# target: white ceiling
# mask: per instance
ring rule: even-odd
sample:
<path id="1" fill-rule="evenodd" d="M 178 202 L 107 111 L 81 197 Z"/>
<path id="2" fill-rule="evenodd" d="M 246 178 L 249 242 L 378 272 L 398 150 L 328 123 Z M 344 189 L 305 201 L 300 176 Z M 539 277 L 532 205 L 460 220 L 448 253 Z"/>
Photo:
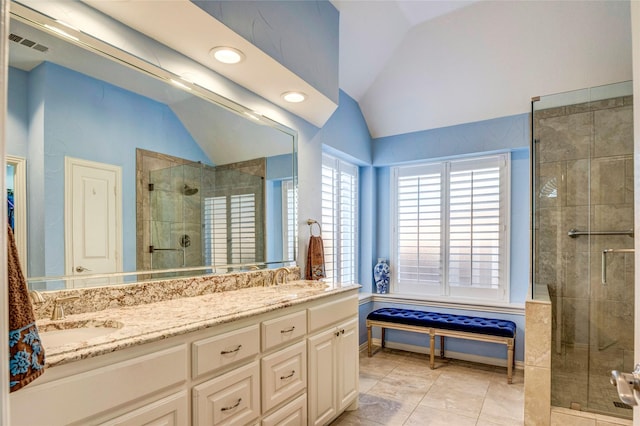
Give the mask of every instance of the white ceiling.
<path id="1" fill-rule="evenodd" d="M 528 112 L 531 97 L 601 85 L 631 79 L 631 40 L 629 1 L 490 1 L 331 0 L 340 13 L 340 87 L 359 103 L 371 134 L 375 138 L 455 125 Z"/>
<path id="2" fill-rule="evenodd" d="M 340 87 L 356 100 L 361 99 L 367 91 L 412 27 L 474 3 L 473 1 L 416 1 L 394 0 L 373 1 L 353 0 L 330 0 L 340 13 L 340 50 L 339 57 Z"/>
<path id="3" fill-rule="evenodd" d="M 109 83 L 167 105 L 177 116 L 190 134 L 201 147 L 213 164 L 219 165 L 242 161 L 248 158 L 268 157 L 291 153 L 293 141 L 291 136 L 276 129 L 258 123 L 244 117 L 153 77 L 134 68 L 126 67 L 116 61 L 79 47 L 63 38 L 59 38 L 18 20 L 12 19 L 10 25 L 10 33 L 34 42 L 49 48 L 44 53 L 15 42 L 10 42 L 9 53 L 9 65 L 28 72 L 44 61 L 50 62 Z"/>
<path id="4" fill-rule="evenodd" d="M 531 97 L 601 85 L 631 79 L 631 41 L 629 1 L 589 0 L 564 1 L 490 0 L 469 1 L 353 0 L 331 0 L 340 12 L 339 87 L 358 102 L 372 137 L 378 138 L 529 112 Z M 207 30 L 203 22 L 196 23 L 197 12 L 189 0 L 112 2 L 103 0 L 84 0 L 204 64 L 206 58 L 200 58 L 203 49 L 191 49 L 192 38 Z M 334 107 L 330 103 L 309 111 L 295 111 L 290 105 L 286 108 L 318 126 L 322 125 Z M 252 85 L 237 79 L 233 74 L 215 70 L 277 104 L 280 92 L 269 93 L 272 80 Z M 155 19 L 164 19 L 164 25 L 154 25 Z M 195 19 L 185 19 L 188 10 Z"/>

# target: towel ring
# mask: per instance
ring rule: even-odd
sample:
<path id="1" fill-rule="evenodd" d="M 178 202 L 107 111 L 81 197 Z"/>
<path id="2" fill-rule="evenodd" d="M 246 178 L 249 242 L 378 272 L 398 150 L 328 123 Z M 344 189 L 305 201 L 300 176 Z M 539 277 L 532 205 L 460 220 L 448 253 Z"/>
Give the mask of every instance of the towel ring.
<path id="1" fill-rule="evenodd" d="M 320 223 L 317 221 L 312 219 L 308 219 L 307 222 L 308 226 L 309 224 L 310 231 L 309 231 L 311 236 L 320 236 L 322 235 L 322 231 Z M 319 232 L 319 234 L 318 235 L 314 235 L 313 232 L 313 226 L 314 224 L 318 226 Z"/>

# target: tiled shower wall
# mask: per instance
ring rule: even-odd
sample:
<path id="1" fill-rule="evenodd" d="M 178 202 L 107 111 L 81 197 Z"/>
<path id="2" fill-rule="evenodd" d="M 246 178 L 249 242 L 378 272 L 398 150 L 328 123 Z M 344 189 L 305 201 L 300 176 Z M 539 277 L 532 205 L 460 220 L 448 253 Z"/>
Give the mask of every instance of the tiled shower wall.
<path id="1" fill-rule="evenodd" d="M 607 254 L 607 285 L 601 283 L 602 249 L 633 248 L 633 238 L 626 236 L 580 236 L 573 239 L 567 235 L 568 230 L 617 231 L 633 229 L 633 133 L 632 96 L 535 111 L 534 116 L 534 133 L 536 140 L 536 283 L 548 286 L 552 304 L 552 405 L 613 414 L 622 417 L 631 417 L 631 410 L 614 406 L 618 399 L 615 388 L 609 384 L 610 371 L 614 369 L 629 371 L 633 370 L 633 254 Z"/>
<path id="2" fill-rule="evenodd" d="M 190 245 L 185 251 L 186 266 L 197 266 L 202 265 L 201 241 L 200 196 L 184 197 L 180 191 L 182 185 L 186 183 L 193 187 L 200 188 L 200 170 L 186 165 L 192 162 L 176 157 L 137 148 L 136 153 L 137 170 L 136 201 L 137 248 L 136 266 L 138 270 L 152 270 L 152 256 L 148 248 L 152 244 L 160 248 L 180 248 L 179 239 L 185 234 L 190 236 Z M 171 268 L 183 266 L 183 253 L 179 251 L 159 251 L 154 254 L 153 269 Z M 192 172 L 187 180 L 182 176 L 177 180 L 171 178 L 171 173 L 185 173 L 181 166 Z M 157 191 L 149 191 L 149 185 L 152 172 L 158 174 L 155 184 Z M 163 180 L 161 173 L 169 173 Z"/>

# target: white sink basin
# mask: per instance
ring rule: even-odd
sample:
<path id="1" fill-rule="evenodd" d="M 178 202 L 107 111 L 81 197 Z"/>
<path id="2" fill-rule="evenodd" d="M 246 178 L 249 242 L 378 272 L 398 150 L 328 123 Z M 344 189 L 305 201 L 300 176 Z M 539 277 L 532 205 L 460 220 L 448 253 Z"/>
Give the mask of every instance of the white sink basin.
<path id="1" fill-rule="evenodd" d="M 69 321 L 53 322 L 38 326 L 41 340 L 44 347 L 55 347 L 73 343 L 88 341 L 94 338 L 110 334 L 123 327 L 122 323 L 115 321 L 107 320 L 93 321 Z"/>

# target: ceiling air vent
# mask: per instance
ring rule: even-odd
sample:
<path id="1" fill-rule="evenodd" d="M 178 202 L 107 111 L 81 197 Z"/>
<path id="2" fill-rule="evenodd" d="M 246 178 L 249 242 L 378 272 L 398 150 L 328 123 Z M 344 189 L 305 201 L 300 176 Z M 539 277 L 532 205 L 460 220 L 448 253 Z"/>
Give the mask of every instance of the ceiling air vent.
<path id="1" fill-rule="evenodd" d="M 31 48 L 40 52 L 47 52 L 49 48 L 34 41 L 27 39 L 16 34 L 11 33 L 9 36 L 9 40 L 20 44 L 29 48 Z"/>

